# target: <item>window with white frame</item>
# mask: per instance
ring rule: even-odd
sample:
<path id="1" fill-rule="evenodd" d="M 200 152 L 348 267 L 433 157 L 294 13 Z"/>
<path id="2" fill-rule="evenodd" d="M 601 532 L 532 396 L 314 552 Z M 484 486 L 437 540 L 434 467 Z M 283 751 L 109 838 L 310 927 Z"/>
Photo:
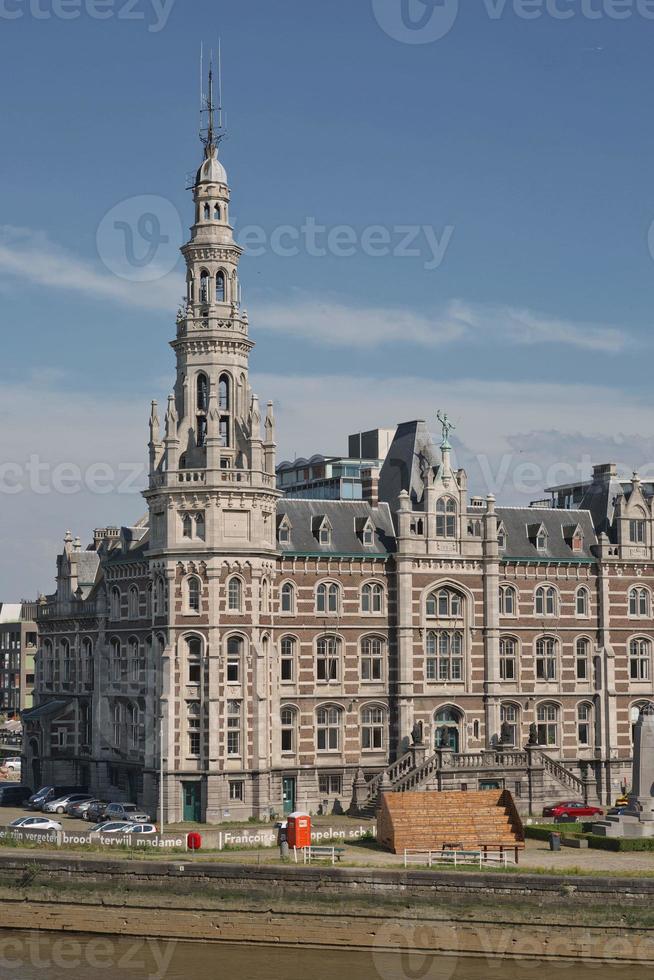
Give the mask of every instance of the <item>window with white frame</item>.
<path id="1" fill-rule="evenodd" d="M 340 671 L 340 639 L 335 636 L 323 636 L 318 639 L 317 646 L 316 674 L 318 682 L 325 683 L 338 680 Z"/>
<path id="2" fill-rule="evenodd" d="M 187 611 L 193 614 L 199 614 L 201 609 L 201 584 L 200 579 L 195 576 L 191 576 L 186 581 L 186 587 Z"/>
<path id="3" fill-rule="evenodd" d="M 555 588 L 551 586 L 541 586 L 536 589 L 535 596 L 535 614 L 539 616 L 556 616 L 558 613 L 558 594 Z"/>
<path id="4" fill-rule="evenodd" d="M 228 684 L 237 685 L 242 683 L 243 657 L 243 639 L 239 636 L 229 636 L 227 643 L 227 652 L 226 679 Z"/>
<path id="5" fill-rule="evenodd" d="M 229 799 L 233 802 L 244 802 L 244 780 L 229 780 Z"/>
<path id="6" fill-rule="evenodd" d="M 499 614 L 505 616 L 515 616 L 517 609 L 517 595 L 515 587 L 507 584 L 502 584 L 499 590 Z"/>
<path id="7" fill-rule="evenodd" d="M 186 644 L 187 648 L 187 683 L 193 685 L 200 685 L 202 676 L 202 643 L 200 639 L 196 637 L 187 638 Z"/>
<path id="8" fill-rule="evenodd" d="M 592 706 L 587 703 L 580 703 L 577 709 L 577 732 L 578 744 L 581 746 L 590 746 L 592 743 L 591 737 L 592 733 Z"/>
<path id="9" fill-rule="evenodd" d="M 511 636 L 504 636 L 500 638 L 500 678 L 504 681 L 515 681 L 517 677 L 517 640 Z"/>
<path id="10" fill-rule="evenodd" d="M 201 742 L 201 706 L 200 701 L 196 700 L 187 701 L 188 752 L 188 756 L 200 756 Z"/>
<path id="11" fill-rule="evenodd" d="M 318 613 L 329 613 L 336 614 L 339 612 L 340 600 L 340 593 L 339 586 L 334 583 L 322 583 L 317 587 L 316 600 L 316 608 Z"/>
<path id="12" fill-rule="evenodd" d="M 550 746 L 555 746 L 559 744 L 559 736 L 558 732 L 559 724 L 559 709 L 556 704 L 548 703 L 541 703 L 537 709 L 537 739 L 539 745 Z"/>
<path id="13" fill-rule="evenodd" d="M 548 542 L 548 536 L 546 530 L 542 527 L 537 534 L 536 542 L 537 550 L 542 552 L 547 550 Z"/>
<path id="14" fill-rule="evenodd" d="M 575 647 L 576 659 L 576 679 L 579 681 L 586 681 L 590 679 L 590 659 L 591 645 L 590 640 L 586 637 L 579 637 L 576 641 Z"/>
<path id="15" fill-rule="evenodd" d="M 227 756 L 239 756 L 241 752 L 242 701 L 232 699 L 227 701 Z"/>
<path id="16" fill-rule="evenodd" d="M 545 636 L 537 639 L 536 644 L 536 679 L 546 681 L 553 681 L 557 679 L 558 642 L 555 637 Z"/>
<path id="17" fill-rule="evenodd" d="M 317 750 L 321 752 L 334 751 L 339 751 L 341 746 L 341 710 L 335 706 L 325 706 L 318 709 L 316 713 L 316 728 Z"/>
<path id="18" fill-rule="evenodd" d="M 643 519 L 638 518 L 629 520 L 629 539 L 631 543 L 638 544 L 646 544 L 646 521 Z"/>
<path id="19" fill-rule="evenodd" d="M 362 681 L 381 681 L 383 678 L 383 640 L 379 637 L 374 636 L 372 637 L 364 637 L 361 641 L 361 677 Z"/>
<path id="20" fill-rule="evenodd" d="M 281 591 L 281 612 L 283 613 L 292 614 L 295 610 L 295 588 L 293 584 L 289 582 L 283 584 Z"/>
<path id="21" fill-rule="evenodd" d="M 292 683 L 295 679 L 295 649 L 296 645 L 294 637 L 283 637 L 281 641 L 280 650 L 280 679 L 282 683 Z"/>
<path id="22" fill-rule="evenodd" d="M 651 642 L 649 638 L 643 637 L 637 637 L 630 640 L 629 649 L 630 679 L 636 681 L 649 681 L 651 674 Z"/>
<path id="23" fill-rule="evenodd" d="M 577 616 L 584 618 L 588 617 L 590 613 L 590 597 L 589 590 L 585 587 L 580 587 L 576 593 L 576 612 Z"/>
<path id="24" fill-rule="evenodd" d="M 229 579 L 227 587 L 228 609 L 231 612 L 242 612 L 242 581 L 237 577 L 233 577 Z"/>
<path id="25" fill-rule="evenodd" d="M 294 753 L 296 749 L 297 712 L 292 706 L 282 706 L 280 718 L 281 726 L 281 749 L 282 753 Z"/>
<path id="26" fill-rule="evenodd" d="M 426 680 L 443 683 L 453 682 L 458 683 L 463 680 L 463 634 L 459 631 L 444 630 L 436 631 L 428 631 L 426 642 Z"/>
<path id="27" fill-rule="evenodd" d="M 512 703 L 501 704 L 500 713 L 500 719 L 502 728 L 503 744 L 516 747 L 519 743 L 519 727 L 520 715 L 518 706 Z"/>
<path id="28" fill-rule="evenodd" d="M 629 616 L 633 618 L 648 618 L 650 607 L 650 594 L 647 588 L 641 587 L 632 587 L 629 592 Z"/>
<path id="29" fill-rule="evenodd" d="M 383 589 L 381 585 L 377 583 L 368 583 L 363 586 L 361 594 L 361 607 L 363 613 L 378 614 L 383 612 Z"/>
<path id="30" fill-rule="evenodd" d="M 438 499 L 436 506 L 436 536 L 442 538 L 447 538 L 452 539 L 456 537 L 457 531 L 457 506 L 455 500 L 449 497 Z"/>
<path id="31" fill-rule="evenodd" d="M 361 746 L 363 751 L 376 751 L 383 750 L 384 746 L 385 718 L 384 710 L 379 706 L 369 706 L 362 709 L 361 720 Z"/>
<path id="32" fill-rule="evenodd" d="M 426 614 L 428 618 L 461 619 L 463 603 L 461 594 L 445 587 L 432 593 L 427 597 L 426 606 Z"/>

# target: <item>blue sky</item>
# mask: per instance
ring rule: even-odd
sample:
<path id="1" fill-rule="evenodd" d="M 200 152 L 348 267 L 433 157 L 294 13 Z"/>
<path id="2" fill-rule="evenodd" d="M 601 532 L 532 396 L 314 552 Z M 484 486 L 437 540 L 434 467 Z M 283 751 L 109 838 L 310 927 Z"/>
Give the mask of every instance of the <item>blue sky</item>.
<path id="1" fill-rule="evenodd" d="M 348 431 L 448 410 L 457 422 L 456 448 L 476 491 L 494 490 L 505 502 L 537 497 L 558 462 L 575 467 L 609 459 L 645 470 L 651 458 L 650 333 L 654 270 L 647 237 L 654 218 L 654 127 L 650 113 L 654 24 L 635 3 L 621 21 L 611 0 L 548 0 L 535 20 L 518 1 L 464 0 L 452 28 L 438 40 L 406 44 L 401 8 L 428 29 L 457 7 L 453 0 L 238 0 L 0 0 L 0 79 L 4 96 L 0 249 L 2 455 L 19 490 L 0 497 L 0 599 L 51 589 L 54 555 L 68 525 L 86 540 L 93 525 L 134 520 L 142 510 L 138 480 L 109 492 L 60 492 L 60 480 L 44 476 L 44 491 L 16 475 L 33 455 L 49 466 L 143 463 L 150 398 L 165 398 L 173 377 L 172 339 L 182 262 L 164 278 L 136 284 L 113 274 L 102 220 L 145 195 L 157 197 L 164 230 L 187 229 L 192 216 L 184 175 L 198 165 L 199 45 L 223 43 L 228 138 L 220 152 L 230 175 L 237 232 L 258 225 L 269 243 L 284 225 L 298 230 L 309 220 L 332 231 L 346 225 L 356 242 L 347 254 L 308 255 L 301 231 L 295 256 L 276 255 L 272 248 L 243 260 L 242 283 L 256 347 L 252 368 L 258 394 L 278 402 L 280 457 L 345 449 Z M 410 233 L 416 255 L 369 255 L 360 242 L 380 225 L 393 252 Z M 536 466 L 539 476 L 527 488 L 516 466 Z"/>

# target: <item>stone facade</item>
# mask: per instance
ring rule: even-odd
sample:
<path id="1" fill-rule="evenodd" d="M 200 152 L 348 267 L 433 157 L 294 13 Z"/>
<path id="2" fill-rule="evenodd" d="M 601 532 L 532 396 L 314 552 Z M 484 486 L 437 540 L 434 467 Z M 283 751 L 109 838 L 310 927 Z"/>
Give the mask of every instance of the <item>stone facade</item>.
<path id="1" fill-rule="evenodd" d="M 230 193 L 212 125 L 193 188 L 194 224 L 182 252 L 187 264 L 187 300 L 177 316 L 175 385 L 165 412 L 163 436 L 155 402 L 150 416 L 148 515 L 135 528 L 99 528 L 87 550 L 68 533 L 58 563 L 56 593 L 40 600 L 35 707 L 24 714 L 26 767 L 34 783 L 84 784 L 103 797 L 130 798 L 169 821 L 241 819 L 291 809 L 373 807 L 380 789 L 506 787 L 530 807 L 552 797 L 586 795 L 608 803 L 630 771 L 632 748 L 631 708 L 653 699 L 654 494 L 635 477 L 626 488 L 611 466 L 598 467 L 574 511 L 563 507 L 501 508 L 493 498 L 470 498 L 465 472 L 452 469 L 446 419 L 441 448 L 435 447 L 424 421 L 401 423 L 381 469 L 364 474 L 364 501 L 293 500 L 280 496 L 275 480 L 275 420 L 271 403 L 263 414 L 248 382 L 251 341 L 247 314 L 240 305 L 239 250 L 229 224 Z"/>

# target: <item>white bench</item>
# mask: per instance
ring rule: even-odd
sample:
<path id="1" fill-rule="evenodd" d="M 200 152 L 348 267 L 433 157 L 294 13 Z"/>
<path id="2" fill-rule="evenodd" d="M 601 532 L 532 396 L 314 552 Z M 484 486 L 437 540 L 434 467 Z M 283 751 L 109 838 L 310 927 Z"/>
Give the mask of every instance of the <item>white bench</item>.
<path id="1" fill-rule="evenodd" d="M 485 864 L 497 863 L 506 868 L 509 862 L 509 853 L 504 850 L 476 849 L 472 850 L 462 849 L 425 850 L 421 849 L 404 849 L 404 866 L 407 867 L 409 863 L 427 864 L 430 868 L 435 864 L 451 864 L 455 867 L 466 864 L 472 864 L 477 865 L 481 868 Z"/>
<path id="2" fill-rule="evenodd" d="M 312 845 L 302 849 L 303 853 L 303 864 L 310 864 L 313 859 L 330 859 L 333 866 L 337 860 L 340 861 L 341 857 L 345 852 L 345 848 L 328 845 Z M 297 851 L 296 853 L 296 863 L 297 861 Z"/>

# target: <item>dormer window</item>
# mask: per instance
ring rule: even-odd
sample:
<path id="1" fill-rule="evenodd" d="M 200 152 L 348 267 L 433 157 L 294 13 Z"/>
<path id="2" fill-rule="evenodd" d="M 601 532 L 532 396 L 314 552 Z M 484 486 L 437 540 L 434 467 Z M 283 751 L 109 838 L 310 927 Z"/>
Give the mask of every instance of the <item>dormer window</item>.
<path id="1" fill-rule="evenodd" d="M 313 519 L 313 534 L 317 539 L 319 544 L 326 547 L 330 546 L 332 542 L 332 526 L 326 516 L 320 516 Z"/>
<path id="2" fill-rule="evenodd" d="M 324 526 L 320 529 L 319 536 L 319 540 L 320 544 L 326 546 L 330 545 L 331 541 L 331 530 L 328 526 Z"/>
<path id="3" fill-rule="evenodd" d="M 278 540 L 280 544 L 286 545 L 290 543 L 291 529 L 291 525 L 286 514 L 279 523 L 278 528 Z"/>
<path id="4" fill-rule="evenodd" d="M 583 549 L 583 534 L 578 530 L 573 537 L 572 542 L 572 550 L 575 552 L 581 552 Z"/>
<path id="5" fill-rule="evenodd" d="M 546 531 L 542 528 L 537 535 L 536 543 L 538 551 L 546 551 L 547 549 L 548 539 Z"/>
<path id="6" fill-rule="evenodd" d="M 373 546 L 375 542 L 375 528 L 372 522 L 369 518 L 357 518 L 355 521 L 355 529 L 358 537 L 364 546 Z"/>
<path id="7" fill-rule="evenodd" d="M 500 524 L 498 528 L 498 546 L 500 550 L 505 550 L 507 543 L 507 537 L 505 528 L 503 524 Z"/>

